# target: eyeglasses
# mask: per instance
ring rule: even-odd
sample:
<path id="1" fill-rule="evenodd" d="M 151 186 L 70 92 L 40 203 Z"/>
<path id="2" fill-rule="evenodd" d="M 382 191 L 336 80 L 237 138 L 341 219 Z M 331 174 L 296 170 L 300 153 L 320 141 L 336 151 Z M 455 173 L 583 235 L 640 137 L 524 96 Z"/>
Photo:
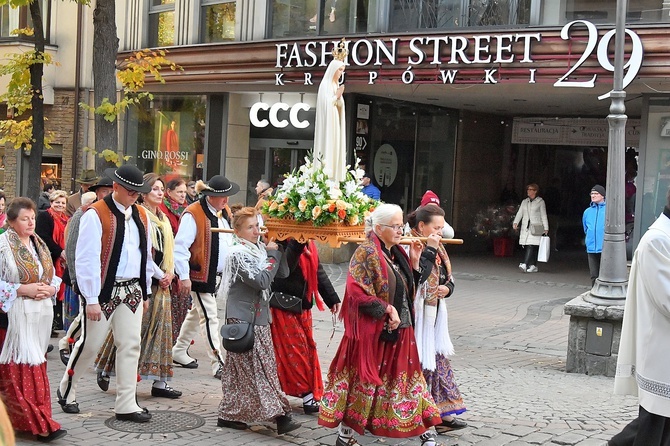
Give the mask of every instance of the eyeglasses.
<path id="1" fill-rule="evenodd" d="M 124 188 L 128 194 L 128 195 L 132 197 L 133 196 L 138 195 L 139 192 L 134 190 L 128 189 L 124 187 Z"/>
<path id="2" fill-rule="evenodd" d="M 402 230 L 404 226 L 405 225 L 394 225 L 380 224 L 380 226 L 382 226 L 390 228 L 394 231 L 397 232 Z"/>

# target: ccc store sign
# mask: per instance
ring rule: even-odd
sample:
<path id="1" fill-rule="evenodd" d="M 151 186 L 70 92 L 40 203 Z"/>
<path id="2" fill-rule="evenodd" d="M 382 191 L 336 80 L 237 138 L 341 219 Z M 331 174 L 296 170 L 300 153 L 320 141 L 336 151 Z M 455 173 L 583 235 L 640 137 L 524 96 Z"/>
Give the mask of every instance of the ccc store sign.
<path id="1" fill-rule="evenodd" d="M 290 124 L 296 128 L 303 129 L 309 127 L 310 124 L 308 120 L 300 119 L 299 114 L 302 111 L 310 111 L 310 105 L 300 102 L 292 106 L 285 103 L 279 102 L 272 105 L 262 102 L 256 102 L 250 109 L 250 121 L 252 125 L 259 128 L 263 128 L 271 125 L 276 128 L 285 128 Z M 268 118 L 259 118 L 259 111 L 268 111 Z"/>

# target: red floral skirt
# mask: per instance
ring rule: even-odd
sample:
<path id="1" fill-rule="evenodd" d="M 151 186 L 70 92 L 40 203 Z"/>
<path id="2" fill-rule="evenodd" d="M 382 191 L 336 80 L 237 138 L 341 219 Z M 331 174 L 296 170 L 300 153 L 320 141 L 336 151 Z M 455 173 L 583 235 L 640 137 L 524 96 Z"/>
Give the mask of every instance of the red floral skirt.
<path id="1" fill-rule="evenodd" d="M 0 393 L 3 397 L 13 428 L 18 431 L 27 431 L 35 435 L 54 432 L 60 428 L 60 424 L 53 420 L 52 415 L 49 383 L 46 370 L 47 362 L 35 366 L 14 363 L 0 364 Z"/>
<path id="2" fill-rule="evenodd" d="M 301 397 L 312 392 L 316 401 L 320 400 L 323 394 L 323 385 L 316 344 L 313 338 L 313 325 L 311 309 L 298 314 L 271 308 L 272 319 L 271 330 L 277 365 L 278 374 L 282 389 L 287 395 Z"/>
<path id="3" fill-rule="evenodd" d="M 423 433 L 430 427 L 441 423 L 440 413 L 431 396 L 422 372 L 415 342 L 413 327 L 399 329 L 399 339 L 393 343 L 378 341 L 376 362 L 382 382 L 380 386 L 370 383 L 362 382 L 356 366 L 350 363 L 350 358 L 346 353 L 357 348 L 357 342 L 370 342 L 366 339 L 356 341 L 344 336 L 328 372 L 328 382 L 320 405 L 319 425 L 334 428 L 343 422 L 361 435 L 367 430 L 374 435 L 395 438 L 404 438 L 417 436 Z"/>

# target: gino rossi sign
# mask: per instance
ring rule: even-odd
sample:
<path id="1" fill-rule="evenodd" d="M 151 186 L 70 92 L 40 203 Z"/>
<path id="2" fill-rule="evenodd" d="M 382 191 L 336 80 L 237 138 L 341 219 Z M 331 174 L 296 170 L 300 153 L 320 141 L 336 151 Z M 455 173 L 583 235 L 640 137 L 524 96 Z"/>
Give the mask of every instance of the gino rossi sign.
<path id="1" fill-rule="evenodd" d="M 440 74 L 438 82 L 451 85 L 458 80 L 459 69 L 447 67 L 457 65 L 495 64 L 502 65 L 515 63 L 531 65 L 534 61 L 532 47 L 542 40 L 542 33 L 511 33 L 492 35 L 478 35 L 467 37 L 457 35 L 439 36 L 416 36 L 407 43 L 410 54 L 407 58 L 405 70 L 401 77 L 403 83 L 410 84 L 414 81 L 413 67 L 425 63 L 438 66 Z M 600 38 L 595 24 L 584 20 L 576 20 L 564 25 L 560 34 L 561 39 L 570 40 L 571 30 L 576 27 L 587 27 L 587 42 L 581 55 L 575 64 L 567 68 L 564 74 L 556 80 L 553 86 L 593 88 L 598 75 L 594 73 L 590 80 L 574 80 L 575 73 L 595 51 L 600 67 L 612 72 L 614 68 L 610 60 L 608 48 L 616 30 L 610 30 Z M 368 84 L 374 84 L 379 74 L 378 69 L 385 65 L 398 66 L 399 38 L 384 39 L 358 39 L 345 42 L 349 53 L 345 64 L 371 68 L 368 74 Z M 338 41 L 312 41 L 305 43 L 276 43 L 276 68 L 303 68 L 326 67 L 331 57 L 331 50 Z M 625 65 L 624 88 L 633 80 L 641 68 L 643 56 L 643 48 L 641 40 L 635 32 L 627 29 L 626 34 L 633 44 L 629 59 Z M 496 76 L 498 69 L 489 67 L 482 70 L 483 84 L 498 84 Z M 528 68 L 528 83 L 535 83 L 536 68 Z M 312 73 L 304 72 L 304 85 L 313 85 Z M 284 85 L 283 73 L 275 73 L 275 85 Z"/>

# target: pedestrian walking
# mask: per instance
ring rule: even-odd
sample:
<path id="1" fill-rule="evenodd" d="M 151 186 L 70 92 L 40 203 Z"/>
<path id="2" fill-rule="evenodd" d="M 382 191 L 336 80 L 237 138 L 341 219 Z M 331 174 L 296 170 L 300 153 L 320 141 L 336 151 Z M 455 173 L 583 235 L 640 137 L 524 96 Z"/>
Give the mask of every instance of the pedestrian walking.
<path id="1" fill-rule="evenodd" d="M 219 408 L 218 426 L 236 429 L 246 429 L 249 423 L 272 420 L 276 422 L 278 434 L 287 433 L 301 426 L 291 419 L 291 408 L 285 393 L 281 390 L 270 329 L 269 292 L 271 283 L 278 272 L 282 255 L 277 244 L 271 240 L 267 245 L 259 241 L 260 231 L 256 209 L 247 206 L 236 212 L 233 218 L 234 237 L 224 264 L 222 281 L 219 296 L 226 299 L 226 323 L 248 322 L 253 325 L 254 337 L 252 349 L 242 353 L 228 352 L 221 379 L 223 396 Z"/>
<path id="2" fill-rule="evenodd" d="M 180 292 L 183 297 L 191 296 L 192 305 L 184 320 L 172 351 L 174 363 L 186 368 L 198 368 L 197 360 L 189 356 L 188 349 L 200 328 L 206 339 L 212 375 L 220 380 L 223 361 L 215 292 L 222 273 L 225 255 L 231 243 L 231 234 L 213 233 L 211 229 L 218 228 L 230 229 L 230 213 L 228 207 L 228 198 L 239 191 L 239 186 L 221 175 L 214 175 L 207 184 L 199 180 L 196 186 L 196 191 L 203 196 L 199 201 L 188 206 L 183 214 L 175 240 L 175 270 L 180 280 Z"/>
<path id="3" fill-rule="evenodd" d="M 539 185 L 532 183 L 527 186 L 527 198 L 522 201 L 513 222 L 513 229 L 519 231 L 519 244 L 524 247 L 524 259 L 519 265 L 519 269 L 524 272 L 533 273 L 538 272 L 537 264 L 538 250 L 541 236 L 548 234 L 549 228 L 546 210 L 546 206 L 544 200 L 538 196 L 539 190 Z"/>
<path id="4" fill-rule="evenodd" d="M 394 438 L 419 437 L 422 446 L 436 446 L 434 433 L 426 428 L 442 423 L 439 411 L 432 398 L 421 370 L 413 326 L 413 299 L 416 289 L 414 271 L 418 270 L 422 246 L 418 241 L 411 245 L 409 257 L 398 245 L 402 236 L 403 224 L 402 210 L 398 205 L 382 204 L 365 220 L 366 241 L 357 247 L 350 262 L 344 299 L 341 313 L 345 326 L 345 333 L 328 372 L 328 380 L 320 408 L 319 425 L 331 428 L 339 427 L 336 446 L 357 445 L 353 432 L 363 435 L 366 430 L 375 435 Z M 396 410 L 402 404 L 403 411 Z"/>
<path id="5" fill-rule="evenodd" d="M 316 344 L 313 335 L 312 309 L 315 305 L 322 312 L 327 305 L 334 317 L 339 312 L 340 300 L 329 278 L 325 272 L 319 260 L 316 244 L 312 240 L 302 244 L 292 238 L 286 245 L 284 254 L 289 271 L 287 278 L 276 277 L 272 283 L 273 296 L 270 302 L 272 319 L 271 330 L 279 379 L 283 391 L 288 395 L 302 398 L 304 413 L 315 413 L 319 411 L 319 402 L 323 394 L 323 382 Z M 289 308 L 288 302 L 298 302 Z"/>
<path id="6" fill-rule="evenodd" d="M 133 165 L 124 165 L 116 169 L 109 169 L 104 173 L 113 180 L 113 192 L 102 200 L 95 203 L 85 212 L 80 222 L 80 234 L 76 248 L 75 260 L 77 273 L 77 285 L 85 301 L 83 311 L 87 315 L 82 324 L 82 334 L 75 344 L 57 394 L 59 404 L 65 413 L 80 413 L 76 397 L 77 384 L 99 350 L 110 328 L 115 338 L 117 349 L 116 368 L 117 396 L 115 406 L 115 419 L 136 422 L 148 422 L 152 415 L 138 405 L 136 396 L 137 369 L 140 352 L 140 336 L 142 316 L 148 305 L 153 267 L 150 261 L 152 248 L 147 211 L 135 204 L 139 193 L 146 193 L 151 190 L 144 182 L 141 171 Z"/>
<path id="7" fill-rule="evenodd" d="M 172 330 L 170 288 L 174 274 L 174 238 L 169 220 L 160 210 L 158 206 L 162 201 L 165 190 L 163 180 L 155 173 L 144 174 L 144 183 L 151 187 L 151 191 L 141 196 L 142 205 L 148 212 L 153 257 L 151 261 L 153 267 L 152 286 L 152 297 L 149 302 L 148 310 L 143 314 L 141 333 L 141 350 L 138 367 L 138 375 L 142 380 L 153 381 L 151 396 L 175 399 L 181 396 L 182 392 L 174 389 L 167 384 L 173 376 L 172 341 Z M 114 371 L 116 348 L 113 334 L 109 333 L 96 358 L 95 365 L 98 386 L 104 391 L 108 390 L 109 378 Z"/>
<path id="8" fill-rule="evenodd" d="M 459 389 L 448 357 L 455 354 L 449 331 L 446 299 L 452 295 L 455 287 L 452 275 L 450 259 L 444 247 L 440 242 L 444 225 L 444 211 L 436 206 L 429 205 L 418 209 L 407 217 L 412 229 L 412 237 L 427 237 L 420 260 L 421 274 L 414 303 L 415 327 L 416 341 L 424 375 L 432 396 L 439 409 L 442 421 L 438 428 L 445 430 L 455 430 L 467 427 L 467 423 L 454 417 L 466 411 L 465 405 Z"/>

